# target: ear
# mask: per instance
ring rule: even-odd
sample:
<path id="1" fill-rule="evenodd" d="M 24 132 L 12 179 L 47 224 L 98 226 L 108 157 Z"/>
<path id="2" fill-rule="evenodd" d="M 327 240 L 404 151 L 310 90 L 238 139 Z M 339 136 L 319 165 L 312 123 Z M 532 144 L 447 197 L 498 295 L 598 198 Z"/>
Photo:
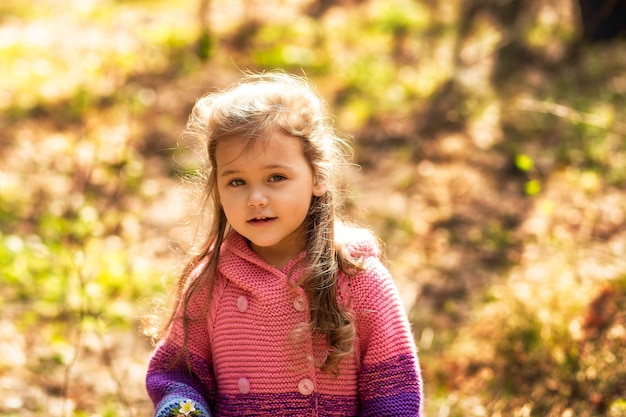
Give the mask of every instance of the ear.
<path id="1" fill-rule="evenodd" d="M 327 189 L 326 184 L 322 182 L 316 180 L 313 184 L 313 195 L 317 197 L 320 197 L 326 193 Z"/>

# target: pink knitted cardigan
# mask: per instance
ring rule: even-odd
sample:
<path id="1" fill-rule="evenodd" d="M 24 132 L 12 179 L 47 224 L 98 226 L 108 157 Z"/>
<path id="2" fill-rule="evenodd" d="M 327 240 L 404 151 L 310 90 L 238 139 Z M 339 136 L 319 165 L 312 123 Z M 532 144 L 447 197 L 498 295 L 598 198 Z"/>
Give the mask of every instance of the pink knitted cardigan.
<path id="1" fill-rule="evenodd" d="M 222 247 L 215 289 L 209 302 L 207 293 L 200 293 L 189 307 L 188 356 L 181 355 L 183 332 L 180 319 L 174 320 L 164 341 L 157 346 L 150 361 L 146 382 L 147 389 L 155 406 L 155 416 L 160 417 L 177 414 L 183 401 L 192 400 L 198 416 L 420 416 L 422 411 L 422 381 L 413 336 L 396 288 L 389 273 L 379 260 L 377 245 L 369 235 L 354 229 L 359 238 L 346 244 L 346 249 L 357 256 L 363 257 L 365 270 L 354 276 L 339 275 L 338 294 L 340 303 L 348 307 L 355 320 L 357 331 L 354 355 L 341 360 L 337 373 L 322 372 L 319 367 L 322 341 L 308 333 L 304 326 L 310 315 L 306 296 L 301 287 L 287 283 L 301 277 L 302 269 L 298 265 L 304 253 L 280 270 L 266 263 L 249 248 L 244 238 L 235 233 L 231 234 Z"/>

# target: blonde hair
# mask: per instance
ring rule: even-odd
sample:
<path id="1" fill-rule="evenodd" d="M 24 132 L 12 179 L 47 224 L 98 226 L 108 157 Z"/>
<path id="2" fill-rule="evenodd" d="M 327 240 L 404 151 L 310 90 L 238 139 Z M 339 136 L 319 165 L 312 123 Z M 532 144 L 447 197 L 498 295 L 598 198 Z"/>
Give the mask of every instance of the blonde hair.
<path id="1" fill-rule="evenodd" d="M 342 250 L 335 237 L 338 191 L 336 182 L 337 170 L 346 163 L 350 148 L 345 140 L 339 137 L 333 128 L 325 102 L 305 78 L 279 72 L 260 74 L 246 74 L 238 83 L 223 91 L 207 95 L 197 101 L 187 124 L 186 134 L 202 145 L 206 163 L 201 176 L 203 183 L 203 213 L 212 213 L 206 236 L 191 258 L 179 279 L 176 303 L 167 326 L 160 332 L 162 338 L 181 304 L 184 312 L 196 292 L 203 288 L 212 291 L 217 275 L 219 249 L 231 231 L 220 203 L 217 188 L 215 150 L 218 142 L 236 138 L 247 138 L 251 141 L 265 133 L 277 129 L 301 140 L 304 156 L 310 164 L 316 180 L 325 184 L 326 192 L 320 197 L 313 196 L 306 222 L 305 260 L 307 264 L 304 275 L 297 282 L 305 291 L 309 298 L 311 320 L 309 324 L 310 331 L 325 337 L 327 351 L 322 353 L 322 369 L 335 372 L 341 359 L 353 352 L 356 331 L 353 320 L 337 299 L 337 282 L 340 271 L 352 276 L 361 269 L 360 261 Z M 187 346 L 186 317 L 183 313 L 184 346 Z M 203 264 L 200 275 L 192 273 Z"/>

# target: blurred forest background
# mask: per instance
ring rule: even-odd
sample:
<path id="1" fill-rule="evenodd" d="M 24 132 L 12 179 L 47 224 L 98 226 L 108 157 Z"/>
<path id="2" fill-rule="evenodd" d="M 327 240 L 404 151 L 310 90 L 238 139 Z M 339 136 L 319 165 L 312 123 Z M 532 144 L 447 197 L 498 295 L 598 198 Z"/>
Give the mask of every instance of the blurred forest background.
<path id="1" fill-rule="evenodd" d="M 595 1 L 582 8 L 573 0 L 169 0 L 1 0 L 0 15 L 0 416 L 150 416 L 152 408 L 142 384 L 151 342 L 141 331 L 141 318 L 152 311 L 154 298 L 164 294 L 176 273 L 178 248 L 184 246 L 184 221 L 189 198 L 179 179 L 195 171 L 194 159 L 177 144 L 194 99 L 236 80 L 243 70 L 281 69 L 310 77 L 330 104 L 339 130 L 354 137 L 356 169 L 349 172 L 351 191 L 345 203 L 346 214 L 377 231 L 386 242 L 387 257 L 413 324 L 423 366 L 427 416 L 626 416 L 626 42 L 619 37 L 626 15 L 623 0 Z"/>

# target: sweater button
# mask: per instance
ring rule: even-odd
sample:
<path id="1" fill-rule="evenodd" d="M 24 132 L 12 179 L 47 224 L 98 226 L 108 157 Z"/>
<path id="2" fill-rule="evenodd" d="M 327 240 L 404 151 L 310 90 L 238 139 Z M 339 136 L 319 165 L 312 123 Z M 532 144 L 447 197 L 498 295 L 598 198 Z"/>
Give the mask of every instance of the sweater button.
<path id="1" fill-rule="evenodd" d="M 312 394 L 314 390 L 314 386 L 313 382 L 309 379 L 308 378 L 304 378 L 299 381 L 298 386 L 298 391 L 303 395 L 308 396 Z"/>
<path id="2" fill-rule="evenodd" d="M 250 383 L 248 379 L 244 377 L 243 377 L 238 380 L 237 384 L 239 391 L 243 394 L 248 394 L 250 391 Z"/>
<path id="3" fill-rule="evenodd" d="M 300 312 L 304 312 L 306 308 L 306 302 L 303 296 L 298 296 L 294 299 L 293 304 L 293 306 L 296 311 Z"/>
<path id="4" fill-rule="evenodd" d="M 239 311 L 243 313 L 244 312 L 248 309 L 248 298 L 242 295 L 237 300 L 237 307 Z"/>

